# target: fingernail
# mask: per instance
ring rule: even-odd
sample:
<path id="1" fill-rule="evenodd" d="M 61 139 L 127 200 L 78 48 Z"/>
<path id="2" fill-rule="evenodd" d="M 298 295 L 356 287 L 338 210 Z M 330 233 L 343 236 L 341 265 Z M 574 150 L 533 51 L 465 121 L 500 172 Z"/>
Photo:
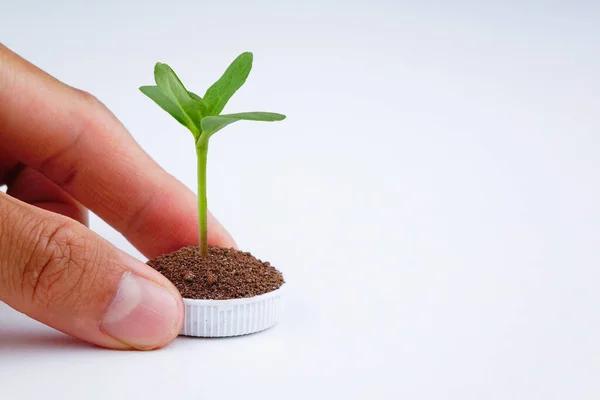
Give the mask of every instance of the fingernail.
<path id="1" fill-rule="evenodd" d="M 165 343 L 174 335 L 179 319 L 180 309 L 175 296 L 164 288 L 151 281 L 128 272 L 122 278 L 116 295 L 105 314 L 101 326 L 104 332 L 114 338 L 137 349 L 153 349 Z"/>

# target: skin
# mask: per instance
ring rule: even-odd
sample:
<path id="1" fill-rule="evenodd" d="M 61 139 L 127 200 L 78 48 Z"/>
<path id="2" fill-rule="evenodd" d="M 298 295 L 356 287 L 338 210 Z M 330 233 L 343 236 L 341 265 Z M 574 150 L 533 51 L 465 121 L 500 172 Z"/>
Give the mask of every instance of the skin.
<path id="1" fill-rule="evenodd" d="M 0 300 L 35 319 L 67 334 L 102 347 L 147 350 L 164 347 L 176 337 L 183 323 L 183 302 L 176 288 L 161 275 L 140 261 L 124 253 L 87 228 L 89 209 L 124 235 L 141 253 L 150 258 L 198 243 L 197 204 L 194 193 L 162 169 L 141 149 L 130 134 L 110 111 L 93 96 L 60 82 L 0 44 L 0 186 L 7 185 L 7 194 L 0 193 Z M 234 241 L 222 226 L 209 214 L 209 244 L 236 248 Z"/>

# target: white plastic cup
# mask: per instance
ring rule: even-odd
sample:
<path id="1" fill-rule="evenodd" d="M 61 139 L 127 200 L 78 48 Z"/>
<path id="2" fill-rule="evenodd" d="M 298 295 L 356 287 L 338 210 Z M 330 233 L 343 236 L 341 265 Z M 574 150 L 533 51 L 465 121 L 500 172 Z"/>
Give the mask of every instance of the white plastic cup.
<path id="1" fill-rule="evenodd" d="M 245 335 L 265 330 L 275 325 L 279 320 L 283 307 L 282 295 L 285 284 L 273 291 L 255 297 L 221 300 L 184 299 L 185 310 L 184 325 L 179 335 L 198 337 L 227 337 Z"/>

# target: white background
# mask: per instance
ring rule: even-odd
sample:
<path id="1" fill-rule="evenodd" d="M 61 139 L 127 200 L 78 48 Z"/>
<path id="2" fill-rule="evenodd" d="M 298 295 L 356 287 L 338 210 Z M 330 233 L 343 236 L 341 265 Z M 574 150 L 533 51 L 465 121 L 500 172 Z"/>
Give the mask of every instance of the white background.
<path id="1" fill-rule="evenodd" d="M 225 109 L 230 112 L 262 110 L 286 113 L 289 119 L 277 124 L 238 123 L 214 136 L 209 157 L 209 206 L 243 248 L 281 268 L 289 284 L 286 313 L 281 323 L 269 331 L 241 338 L 218 340 L 179 338 L 164 350 L 144 353 L 101 350 L 73 340 L 0 305 L 0 398 L 5 399 L 478 399 L 600 399 L 600 209 L 600 6 L 578 1 L 446 3 L 371 0 L 367 1 L 46 1 L 0 0 L 0 41 L 68 84 L 93 92 L 122 120 L 138 141 L 167 170 L 195 190 L 195 156 L 189 133 L 139 92 L 138 86 L 153 83 L 152 70 L 156 60 L 170 64 L 190 89 L 202 93 L 241 51 L 254 51 L 255 65 L 248 82 Z M 123 250 L 139 256 L 123 237 L 95 218 L 91 226 Z"/>

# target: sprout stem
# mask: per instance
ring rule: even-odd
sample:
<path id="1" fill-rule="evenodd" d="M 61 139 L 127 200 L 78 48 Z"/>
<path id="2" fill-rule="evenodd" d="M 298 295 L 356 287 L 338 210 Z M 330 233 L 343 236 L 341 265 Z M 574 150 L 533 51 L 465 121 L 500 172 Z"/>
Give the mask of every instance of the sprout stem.
<path id="1" fill-rule="evenodd" d="M 206 256 L 208 252 L 207 223 L 207 199 L 206 190 L 207 186 L 206 181 L 206 177 L 208 145 L 208 140 L 200 138 L 196 143 L 197 162 L 198 174 L 197 172 L 198 186 L 198 210 L 199 232 L 199 241 L 201 253 L 202 256 Z"/>

